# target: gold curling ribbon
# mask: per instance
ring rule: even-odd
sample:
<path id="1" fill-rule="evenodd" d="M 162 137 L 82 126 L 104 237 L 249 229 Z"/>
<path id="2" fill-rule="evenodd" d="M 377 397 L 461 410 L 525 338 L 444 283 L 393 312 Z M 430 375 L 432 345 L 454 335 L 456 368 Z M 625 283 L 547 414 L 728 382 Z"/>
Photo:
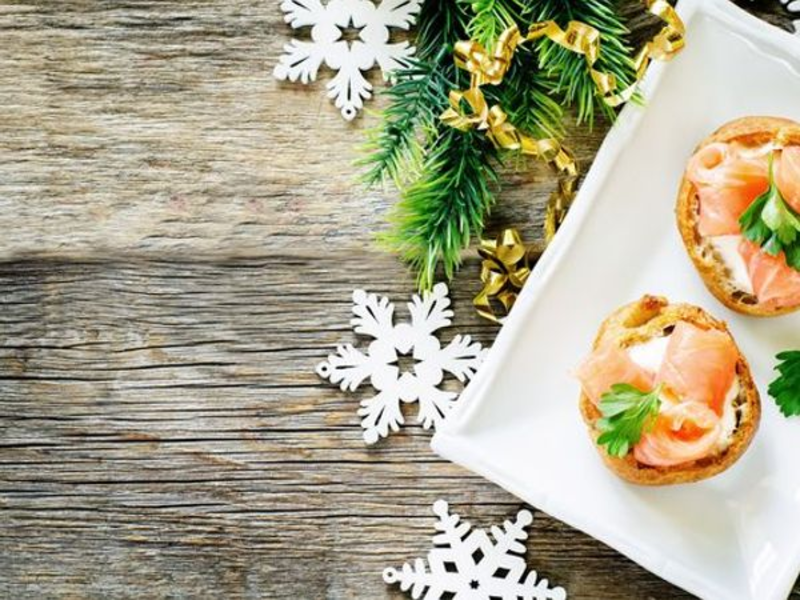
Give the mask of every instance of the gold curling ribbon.
<path id="1" fill-rule="evenodd" d="M 502 319 L 510 312 L 520 291 L 531 273 L 529 257 L 529 250 L 523 242 L 517 229 L 509 228 L 503 230 L 495 240 L 482 240 L 478 251 L 483 259 L 481 273 L 483 288 L 474 299 L 473 303 L 480 315 L 496 323 L 502 323 Z M 502 306 L 505 314 L 499 317 L 495 308 L 498 304 Z"/>
<path id="2" fill-rule="evenodd" d="M 576 189 L 577 177 L 570 177 L 559 180 L 559 186 L 550 196 L 547 207 L 544 221 L 545 239 L 546 244 L 550 243 L 563 222 L 574 198 Z"/>
<path id="3" fill-rule="evenodd" d="M 577 168 L 573 155 L 554 138 L 536 139 L 523 134 L 508 121 L 507 114 L 497 105 L 489 107 L 479 86 L 465 91 L 451 91 L 449 95 L 451 107 L 440 116 L 441 120 L 452 127 L 464 131 L 472 129 L 483 131 L 496 147 L 520 152 L 552 163 L 558 171 L 571 176 L 577 176 Z M 471 112 L 461 112 L 462 102 L 470 108 Z"/>
<path id="4" fill-rule="evenodd" d="M 511 150 L 534 150 L 529 153 L 551 162 L 561 146 L 557 140 L 551 139 L 536 140 L 524 135 L 508 122 L 506 113 L 498 106 L 489 107 L 480 88 L 484 84 L 499 85 L 503 81 L 518 46 L 524 42 L 537 40 L 545 37 L 568 50 L 584 56 L 591 76 L 604 102 L 613 107 L 618 106 L 632 97 L 651 60 L 669 60 L 685 46 L 685 27 L 677 13 L 665 0 L 644 0 L 649 12 L 665 22 L 665 26 L 640 50 L 634 61 L 635 81 L 625 89 L 615 93 L 617 82 L 615 75 L 597 70 L 593 67 L 601 55 L 601 34 L 596 28 L 577 21 L 570 21 L 565 30 L 552 20 L 531 24 L 526 36 L 522 36 L 516 25 L 507 28 L 499 37 L 492 53 L 475 41 L 458 41 L 455 47 L 455 64 L 471 74 L 471 82 L 469 90 L 450 93 L 450 107 L 440 117 L 445 123 L 464 131 L 474 128 L 485 131 L 498 147 Z M 462 99 L 471 107 L 472 113 L 462 113 Z M 555 165 L 564 171 L 569 159 L 562 156 L 561 165 Z M 550 152 L 543 151 L 542 145 L 546 146 Z"/>
<path id="5" fill-rule="evenodd" d="M 670 61 L 685 45 L 685 27 L 677 13 L 665 0 L 643 0 L 647 10 L 665 23 L 664 27 L 642 47 L 634 60 L 635 81 L 625 89 L 617 91 L 617 80 L 613 74 L 602 72 L 594 68 L 602 53 L 600 31 L 586 24 L 572 20 L 564 30 L 551 20 L 532 24 L 524 37 L 515 25 L 503 31 L 491 53 L 476 41 L 459 41 L 455 47 L 455 64 L 471 74 L 470 88 L 463 91 L 452 91 L 449 96 L 450 107 L 439 117 L 444 123 L 462 131 L 474 130 L 483 131 L 496 147 L 537 157 L 551 163 L 562 176 L 558 189 L 551 194 L 545 218 L 545 235 L 547 243 L 551 241 L 564 219 L 575 195 L 578 169 L 572 153 L 553 138 L 536 139 L 521 133 L 510 121 L 500 105 L 489 106 L 481 89 L 484 84 L 497 85 L 502 83 L 518 46 L 524 42 L 547 38 L 570 51 L 583 55 L 592 78 L 604 102 L 614 108 L 626 102 L 632 97 L 652 60 Z M 484 259 L 481 276 L 484 288 L 473 301 L 480 315 L 499 323 L 491 302 L 497 299 L 509 312 L 530 271 L 527 261 L 527 252 L 516 231 L 511 229 L 502 232 L 495 242 L 482 242 L 479 252 Z M 524 265 L 511 259 L 518 256 L 525 261 Z"/>
<path id="6" fill-rule="evenodd" d="M 568 22 L 566 30 L 562 30 L 554 21 L 541 22 L 531 25 L 526 40 L 533 40 L 546 37 L 555 43 L 573 52 L 584 55 L 590 74 L 606 104 L 613 107 L 621 105 L 632 97 L 640 80 L 644 77 L 647 68 L 652 59 L 666 61 L 672 59 L 685 45 L 685 26 L 673 7 L 664 0 L 645 0 L 645 4 L 649 12 L 664 21 L 665 25 L 639 52 L 634 60 L 635 81 L 625 89 L 615 93 L 617 82 L 613 74 L 600 72 L 593 67 L 601 55 L 601 47 L 600 32 L 591 26 L 575 21 Z"/>
<path id="7" fill-rule="evenodd" d="M 502 32 L 495 45 L 494 51 L 490 54 L 480 43 L 473 41 L 460 41 L 456 43 L 454 50 L 456 65 L 470 73 L 473 78 L 471 87 L 479 87 L 484 84 L 499 85 L 510 67 L 511 61 L 518 45 L 524 40 L 516 26 L 511 26 Z"/>
<path id="8" fill-rule="evenodd" d="M 519 152 L 550 162 L 562 173 L 572 176 L 577 175 L 577 168 L 572 154 L 553 138 L 536 139 L 522 133 L 508 120 L 508 116 L 499 105 L 489 106 L 481 88 L 483 84 L 499 85 L 507 73 L 517 46 L 525 40 L 515 25 L 505 30 L 498 39 L 493 52 L 489 52 L 476 41 L 459 41 L 455 47 L 455 64 L 471 74 L 471 84 L 468 90 L 454 90 L 449 93 L 450 107 L 439 117 L 444 123 L 462 131 L 474 130 L 483 131 L 496 147 Z"/>

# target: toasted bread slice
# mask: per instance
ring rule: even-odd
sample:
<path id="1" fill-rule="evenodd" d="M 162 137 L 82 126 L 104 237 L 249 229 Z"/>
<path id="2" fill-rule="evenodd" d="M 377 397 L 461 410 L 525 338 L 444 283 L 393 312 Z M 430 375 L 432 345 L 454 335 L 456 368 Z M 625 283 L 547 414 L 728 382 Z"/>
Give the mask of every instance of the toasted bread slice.
<path id="1" fill-rule="evenodd" d="M 653 486 L 695 482 L 711 477 L 729 468 L 745 452 L 752 440 L 760 422 L 761 408 L 759 395 L 746 360 L 740 351 L 736 371 L 741 391 L 734 403 L 736 409 L 737 423 L 726 448 L 699 460 L 669 467 L 654 467 L 639 463 L 631 452 L 623 458 L 612 457 L 596 442 L 601 432 L 596 428 L 596 422 L 601 416 L 600 411 L 583 392 L 580 398 L 580 411 L 600 454 L 608 467 L 621 478 L 633 483 Z M 594 350 L 611 340 L 624 349 L 665 335 L 681 320 L 705 329 L 714 329 L 730 334 L 725 323 L 714 318 L 701 308 L 685 304 L 671 304 L 664 297 L 646 296 L 615 311 L 602 324 L 594 343 Z"/>
<path id="2" fill-rule="evenodd" d="M 754 316 L 768 317 L 791 313 L 798 310 L 800 306 L 780 306 L 760 304 L 756 296 L 739 289 L 732 281 L 728 269 L 711 244 L 698 233 L 699 199 L 695 185 L 684 176 L 680 187 L 676 209 L 678 226 L 688 253 L 709 291 L 725 305 L 735 311 Z M 726 124 L 702 142 L 694 152 L 714 142 L 739 142 L 746 145 L 756 146 L 771 143 L 786 145 L 800 144 L 800 124 L 788 119 L 773 117 L 744 117 Z"/>

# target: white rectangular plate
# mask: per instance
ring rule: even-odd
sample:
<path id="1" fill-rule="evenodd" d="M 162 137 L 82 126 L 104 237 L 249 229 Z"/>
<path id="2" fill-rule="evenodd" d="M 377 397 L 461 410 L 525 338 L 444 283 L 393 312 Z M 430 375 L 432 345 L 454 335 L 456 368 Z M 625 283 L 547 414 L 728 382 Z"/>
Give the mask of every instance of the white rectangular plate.
<path id="1" fill-rule="evenodd" d="M 800 120 L 800 40 L 752 17 L 725 0 L 684 1 L 678 8 L 688 27 L 688 46 L 671 64 L 653 66 L 643 85 L 647 108 L 627 107 L 605 141 L 559 236 L 538 265 L 482 368 L 432 442 L 435 452 L 490 479 L 540 509 L 601 540 L 663 578 L 703 598 L 726 600 L 773 600 L 787 597 L 800 571 L 800 418 L 784 419 L 766 393 L 778 351 L 800 347 L 800 314 L 766 320 L 747 318 L 728 311 L 707 292 L 686 255 L 675 225 L 674 204 L 683 169 L 696 144 L 725 122 L 744 115 L 776 115 Z M 589 351 L 599 323 L 614 309 L 649 292 L 696 304 L 725 319 L 751 364 L 762 395 L 763 421 L 752 447 L 729 471 L 705 483 L 650 489 L 626 484 L 605 469 L 588 437 L 577 407 L 579 386 L 570 373 Z"/>

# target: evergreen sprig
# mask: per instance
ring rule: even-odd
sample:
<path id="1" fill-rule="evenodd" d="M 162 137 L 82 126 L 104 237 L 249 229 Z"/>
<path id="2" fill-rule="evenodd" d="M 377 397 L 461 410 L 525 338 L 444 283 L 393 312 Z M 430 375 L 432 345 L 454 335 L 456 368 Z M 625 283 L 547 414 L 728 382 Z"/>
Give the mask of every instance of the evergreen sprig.
<path id="1" fill-rule="evenodd" d="M 422 290 L 433 286 L 437 265 L 442 263 L 446 277 L 451 279 L 472 236 L 479 236 L 498 191 L 498 169 L 502 156 L 480 131 L 461 132 L 443 124 L 438 118 L 449 105 L 448 92 L 469 87 L 469 76 L 453 64 L 453 46 L 461 39 L 475 39 L 490 49 L 501 32 L 515 22 L 524 33 L 532 21 L 553 19 L 563 27 L 570 20 L 580 20 L 601 30 L 602 54 L 596 68 L 615 74 L 621 88 L 631 84 L 634 76 L 626 28 L 614 10 L 614 0 L 425 0 L 418 18 L 415 61 L 393 74 L 394 85 L 385 92 L 389 102 L 378 127 L 370 133 L 361 164 L 367 168 L 362 179 L 370 186 L 391 179 L 399 189 L 401 197 L 391 214 L 392 229 L 380 239 L 409 262 L 418 274 L 418 283 Z M 612 119 L 616 112 L 602 102 L 583 58 L 547 41 L 521 46 L 514 57 L 512 66 L 501 86 L 484 86 L 483 90 L 489 104 L 500 104 L 518 129 L 535 137 L 564 137 L 563 108 L 575 105 L 579 122 L 593 122 L 598 111 Z"/>
<path id="2" fill-rule="evenodd" d="M 399 189 L 415 174 L 420 174 L 426 146 L 425 134 L 437 129 L 437 120 L 444 108 L 448 92 L 451 88 L 454 67 L 443 66 L 438 60 L 428 61 L 415 60 L 409 67 L 393 74 L 393 85 L 384 93 L 389 99 L 388 107 L 384 110 L 380 127 L 368 132 L 364 158 L 359 161 L 358 165 L 367 167 L 362 180 L 371 187 L 390 178 Z"/>
<path id="3" fill-rule="evenodd" d="M 536 74 L 538 69 L 535 56 L 528 47 L 523 46 L 518 49 L 512 61 L 512 65 L 501 86 L 486 86 L 483 90 L 488 101 L 493 104 L 498 103 L 507 114 L 511 123 L 520 130 L 535 137 L 551 137 L 562 140 L 565 132 L 563 107 L 549 92 L 549 84 Z"/>
<path id="4" fill-rule="evenodd" d="M 455 85 L 457 76 L 452 54 L 454 43 L 465 36 L 468 19 L 462 7 L 453 1 L 439 2 L 428 0 L 423 4 L 418 20 L 416 57 L 407 68 L 399 69 L 392 74 L 392 85 L 384 93 L 389 99 L 388 107 L 384 110 L 380 124 L 368 134 L 364 148 L 365 156 L 358 164 L 368 167 L 362 179 L 369 186 L 391 178 L 402 190 L 403 179 L 400 175 L 419 174 L 424 153 L 439 127 L 438 118 L 447 105 L 449 92 Z"/>
<path id="5" fill-rule="evenodd" d="M 394 228 L 380 239 L 402 256 L 417 271 L 417 283 L 421 289 L 428 289 L 434 284 L 437 264 L 441 261 L 446 278 L 451 279 L 460 262 L 461 251 L 469 245 L 472 234 L 483 230 L 485 216 L 495 200 L 496 168 L 496 149 L 480 132 L 463 132 L 444 126 L 425 157 L 420 177 L 403 189 L 401 198 L 390 215 Z"/>
<path id="6" fill-rule="evenodd" d="M 604 73 L 611 73 L 616 77 L 618 89 L 625 89 L 635 80 L 635 71 L 632 58 L 632 50 L 627 41 L 629 31 L 617 13 L 615 0 L 543 0 L 531 3 L 539 7 L 535 21 L 553 20 L 564 28 L 569 21 L 575 20 L 596 28 L 600 32 L 601 54 L 594 67 Z M 617 116 L 615 110 L 603 102 L 592 79 L 583 56 L 574 53 L 546 39 L 542 39 L 537 45 L 539 65 L 550 93 L 563 99 L 564 103 L 576 107 L 578 124 L 585 122 L 593 124 L 598 110 L 611 121 Z"/>
<path id="7" fill-rule="evenodd" d="M 502 32 L 509 27 L 522 21 L 531 13 L 531 9 L 524 0 L 457 0 L 462 4 L 468 7 L 472 14 L 466 28 L 469 39 L 476 41 L 487 48 L 493 45 Z"/>

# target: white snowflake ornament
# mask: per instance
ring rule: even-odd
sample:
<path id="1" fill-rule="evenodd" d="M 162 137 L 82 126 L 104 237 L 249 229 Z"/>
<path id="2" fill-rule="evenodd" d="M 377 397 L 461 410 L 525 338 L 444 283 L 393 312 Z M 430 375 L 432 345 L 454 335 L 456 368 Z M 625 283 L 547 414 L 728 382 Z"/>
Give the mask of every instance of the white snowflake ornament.
<path id="1" fill-rule="evenodd" d="M 432 508 L 438 519 L 435 527 L 440 533 L 433 537 L 433 549 L 428 553 L 427 562 L 419 557 L 413 564 L 405 563 L 401 570 L 387 568 L 383 573 L 383 580 L 389 584 L 399 584 L 402 591 L 411 593 L 411 599 L 438 600 L 448 598 L 456 600 L 566 600 L 566 591 L 560 587 L 549 588 L 548 579 L 539 579 L 536 571 L 528 571 L 524 558 L 525 547 L 522 543 L 527 537 L 526 527 L 533 523 L 533 515 L 527 510 L 519 511 L 515 521 L 506 520 L 502 529 L 495 526 L 491 527 L 492 540 L 484 530 L 473 529 L 456 514 L 450 514 L 447 502 L 439 499 Z"/>
<path id="2" fill-rule="evenodd" d="M 397 432 L 404 421 L 400 403 L 419 402 L 418 422 L 426 429 L 438 424 L 452 408 L 458 394 L 438 389 L 446 372 L 464 383 L 473 376 L 484 358 L 486 351 L 468 336 L 457 335 L 444 348 L 433 332 L 451 325 L 452 315 L 447 285 L 440 283 L 422 297 L 414 295 L 408 306 L 412 322 L 394 325 L 394 305 L 386 298 L 357 289 L 353 294 L 353 325 L 355 333 L 373 338 L 365 353 L 350 344 L 342 345 L 315 369 L 320 376 L 340 386 L 341 390 L 354 392 L 368 378 L 377 395 L 362 401 L 359 413 L 366 443 L 373 444 L 393 431 Z M 402 372 L 397 363 L 400 355 L 409 355 L 416 361 L 412 371 Z"/>
<path id="3" fill-rule="evenodd" d="M 800 0 L 780 0 L 782 4 L 786 5 L 786 7 L 790 13 L 797 15 L 797 18 L 793 20 L 793 24 L 795 29 L 795 34 L 800 36 Z"/>
<path id="4" fill-rule="evenodd" d="M 800 0 L 777 0 L 793 15 L 798 15 L 798 18 L 794 19 L 793 23 L 796 35 L 800 36 Z"/>
<path id="5" fill-rule="evenodd" d="M 371 97 L 372 86 L 361 73 L 379 65 L 386 80 L 390 72 L 407 64 L 414 51 L 408 42 L 390 43 L 390 28 L 409 29 L 415 22 L 422 0 L 383 0 L 377 5 L 371 0 L 331 0 L 325 4 L 320 0 L 284 0 L 281 5 L 285 20 L 294 29 L 311 27 L 311 42 L 293 39 L 284 48 L 284 52 L 274 70 L 274 76 L 280 80 L 300 81 L 305 84 L 316 79 L 320 67 L 323 63 L 338 73 L 327 85 L 328 97 L 332 98 L 346 120 L 353 120 L 363 105 L 363 101 Z M 351 42 L 343 39 L 344 30 L 351 27 L 358 29 L 358 39 Z"/>

